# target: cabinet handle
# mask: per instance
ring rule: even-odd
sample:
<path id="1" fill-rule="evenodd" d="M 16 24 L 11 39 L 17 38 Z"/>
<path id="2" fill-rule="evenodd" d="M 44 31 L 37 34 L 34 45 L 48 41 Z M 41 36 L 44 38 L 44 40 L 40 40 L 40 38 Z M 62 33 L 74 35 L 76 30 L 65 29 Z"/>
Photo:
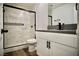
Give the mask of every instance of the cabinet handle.
<path id="1" fill-rule="evenodd" d="M 49 42 L 47 40 L 46 46 L 47 44 L 47 48 L 49 48 Z"/>
<path id="2" fill-rule="evenodd" d="M 7 33 L 9 31 L 7 30 L 1 29 L 1 33 Z"/>
<path id="3" fill-rule="evenodd" d="M 50 43 L 51 42 L 47 41 L 47 48 L 50 49 L 51 48 Z"/>
<path id="4" fill-rule="evenodd" d="M 50 41 L 49 44 L 48 43 L 49 46 L 49 50 L 51 48 L 50 43 L 51 45 Z"/>

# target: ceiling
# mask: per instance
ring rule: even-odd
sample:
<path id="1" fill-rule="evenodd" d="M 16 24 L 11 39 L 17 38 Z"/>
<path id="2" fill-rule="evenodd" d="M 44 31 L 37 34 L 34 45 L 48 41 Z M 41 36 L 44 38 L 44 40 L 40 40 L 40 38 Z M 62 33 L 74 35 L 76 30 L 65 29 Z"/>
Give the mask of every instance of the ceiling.
<path id="1" fill-rule="evenodd" d="M 48 4 L 50 8 L 51 7 L 54 9 L 66 3 L 50 3 Z"/>

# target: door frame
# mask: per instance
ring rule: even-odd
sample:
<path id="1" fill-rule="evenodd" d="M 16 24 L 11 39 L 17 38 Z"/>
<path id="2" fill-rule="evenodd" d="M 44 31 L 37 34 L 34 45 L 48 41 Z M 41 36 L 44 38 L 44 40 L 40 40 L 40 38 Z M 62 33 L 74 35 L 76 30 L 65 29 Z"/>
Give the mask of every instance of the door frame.
<path id="1" fill-rule="evenodd" d="M 36 12 L 34 11 L 28 10 L 21 8 L 9 5 L 5 4 L 3 4 L 3 30 L 4 28 L 4 15 L 5 9 L 4 8 L 5 6 L 8 7 L 21 10 L 32 13 L 34 13 L 35 21 L 34 27 L 35 25 L 35 32 L 36 30 Z M 26 44 L 17 45 L 15 46 L 5 48 L 5 36 L 3 32 L 3 49 L 6 49 L 16 47 L 26 45 Z M 35 36 L 36 38 L 36 35 Z"/>

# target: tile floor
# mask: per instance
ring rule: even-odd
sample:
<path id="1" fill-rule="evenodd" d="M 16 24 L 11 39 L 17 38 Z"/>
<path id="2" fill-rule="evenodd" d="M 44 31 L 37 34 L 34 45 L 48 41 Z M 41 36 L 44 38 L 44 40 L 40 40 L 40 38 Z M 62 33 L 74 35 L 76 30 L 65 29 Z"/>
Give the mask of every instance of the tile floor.
<path id="1" fill-rule="evenodd" d="M 9 52 L 4 54 L 4 56 L 38 56 L 36 52 L 37 51 L 29 52 L 28 49 L 22 49 L 20 50 Z"/>

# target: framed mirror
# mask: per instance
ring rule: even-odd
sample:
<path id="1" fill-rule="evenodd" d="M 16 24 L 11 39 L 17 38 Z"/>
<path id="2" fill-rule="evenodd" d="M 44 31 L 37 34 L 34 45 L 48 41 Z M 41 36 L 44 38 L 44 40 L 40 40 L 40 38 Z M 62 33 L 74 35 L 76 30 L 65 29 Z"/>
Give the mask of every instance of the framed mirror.
<path id="1" fill-rule="evenodd" d="M 48 16 L 48 26 L 51 26 L 48 28 L 53 29 L 57 29 L 58 30 L 61 26 L 61 29 L 66 30 L 76 30 L 77 28 L 77 16 L 76 3 L 48 3 L 48 15 L 52 15 L 50 16 Z M 52 17 L 53 17 L 53 18 L 52 19 Z"/>

